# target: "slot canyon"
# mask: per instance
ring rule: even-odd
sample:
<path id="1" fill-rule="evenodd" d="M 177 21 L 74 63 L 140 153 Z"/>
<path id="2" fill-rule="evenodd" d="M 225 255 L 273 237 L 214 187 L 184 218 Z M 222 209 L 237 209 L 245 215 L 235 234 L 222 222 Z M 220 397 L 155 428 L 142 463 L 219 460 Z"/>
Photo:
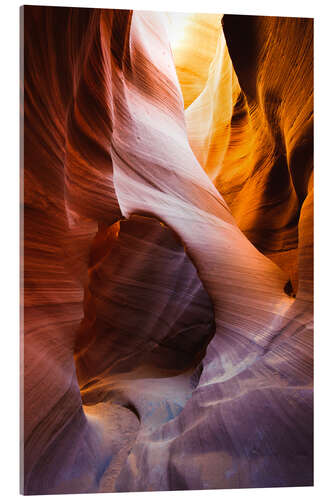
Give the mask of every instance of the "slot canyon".
<path id="1" fill-rule="evenodd" d="M 212 14 L 187 14 L 99 9 L 25 6 L 20 9 L 23 29 L 22 118 L 24 126 L 23 155 L 24 248 L 22 301 L 25 328 L 22 332 L 22 493 L 31 494 L 114 492 L 302 486 L 313 485 L 313 19 Z"/>

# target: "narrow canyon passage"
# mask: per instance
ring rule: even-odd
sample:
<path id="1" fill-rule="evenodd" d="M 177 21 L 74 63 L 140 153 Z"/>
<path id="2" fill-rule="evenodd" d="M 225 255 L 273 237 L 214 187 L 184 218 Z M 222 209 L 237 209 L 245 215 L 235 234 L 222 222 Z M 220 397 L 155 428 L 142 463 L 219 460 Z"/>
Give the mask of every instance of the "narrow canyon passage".
<path id="1" fill-rule="evenodd" d="M 313 484 L 313 97 L 313 21 L 309 19 L 201 14 L 190 15 L 116 10 L 25 6 L 24 11 L 24 443 L 24 475 L 22 489 L 29 494 L 288 486 L 305 486 Z"/>

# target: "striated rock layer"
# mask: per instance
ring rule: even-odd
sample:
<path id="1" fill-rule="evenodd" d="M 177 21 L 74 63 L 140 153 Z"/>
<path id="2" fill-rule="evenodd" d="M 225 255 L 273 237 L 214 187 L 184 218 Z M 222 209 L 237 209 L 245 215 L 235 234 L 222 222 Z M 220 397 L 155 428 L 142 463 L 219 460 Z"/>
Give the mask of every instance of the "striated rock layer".
<path id="1" fill-rule="evenodd" d="M 313 144 L 312 19 L 237 16 L 213 16 L 191 16 L 184 24 L 183 35 L 174 41 L 169 14 L 133 11 L 25 6 L 22 11 L 24 19 L 24 262 L 23 471 L 22 490 L 27 494 L 287 486 L 304 486 L 313 484 L 312 420 L 313 414 L 312 324 L 313 320 Z"/>

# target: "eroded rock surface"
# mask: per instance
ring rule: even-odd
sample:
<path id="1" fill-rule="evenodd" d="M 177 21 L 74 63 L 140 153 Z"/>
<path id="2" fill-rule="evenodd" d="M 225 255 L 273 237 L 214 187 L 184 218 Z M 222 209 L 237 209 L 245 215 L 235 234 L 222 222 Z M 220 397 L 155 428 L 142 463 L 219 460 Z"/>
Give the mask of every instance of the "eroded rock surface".
<path id="1" fill-rule="evenodd" d="M 27 494 L 110 491 L 137 491 L 311 485 L 313 481 L 312 447 L 313 389 L 312 311 L 313 287 L 312 19 L 225 16 L 217 29 L 214 17 L 191 18 L 180 46 L 170 47 L 167 15 L 161 13 L 25 6 L 24 11 L 24 437 L 24 490 Z M 210 38 L 203 49 L 191 82 L 192 59 L 186 68 L 189 34 Z"/>

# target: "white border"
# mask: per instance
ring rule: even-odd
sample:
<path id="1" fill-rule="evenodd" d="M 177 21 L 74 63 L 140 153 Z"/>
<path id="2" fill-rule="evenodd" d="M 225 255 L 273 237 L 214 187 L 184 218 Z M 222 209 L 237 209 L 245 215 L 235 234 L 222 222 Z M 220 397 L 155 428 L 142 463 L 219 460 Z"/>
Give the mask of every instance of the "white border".
<path id="1" fill-rule="evenodd" d="M 156 3 L 151 0 L 97 1 L 72 1 L 39 2 L 31 1 L 26 4 L 87 7 L 126 8 L 188 12 L 216 12 L 307 17 L 315 17 L 315 277 L 316 281 L 315 294 L 315 488 L 287 488 L 240 490 L 216 490 L 150 493 L 110 494 L 112 499 L 146 498 L 153 500 L 159 498 L 185 499 L 218 498 L 222 495 L 228 499 L 280 499 L 282 495 L 287 499 L 330 498 L 333 492 L 332 451 L 332 409 L 333 329 L 332 322 L 333 296 L 331 289 L 333 281 L 331 260 L 332 256 L 332 215 L 333 185 L 332 170 L 333 118 L 332 101 L 333 81 L 332 77 L 333 19 L 329 1 L 281 0 L 277 2 L 238 0 L 218 1 L 208 0 L 187 2 L 183 0 L 160 0 Z M 0 286 L 1 294 L 1 383 L 0 387 L 2 440 L 1 445 L 1 496 L 6 499 L 17 498 L 19 494 L 19 340 L 19 225 L 19 9 L 20 1 L 8 0 L 6 4 L 2 3 L 0 14 L 1 56 L 1 108 L 1 226 Z M 57 495 L 57 498 L 92 498 L 92 495 Z"/>

